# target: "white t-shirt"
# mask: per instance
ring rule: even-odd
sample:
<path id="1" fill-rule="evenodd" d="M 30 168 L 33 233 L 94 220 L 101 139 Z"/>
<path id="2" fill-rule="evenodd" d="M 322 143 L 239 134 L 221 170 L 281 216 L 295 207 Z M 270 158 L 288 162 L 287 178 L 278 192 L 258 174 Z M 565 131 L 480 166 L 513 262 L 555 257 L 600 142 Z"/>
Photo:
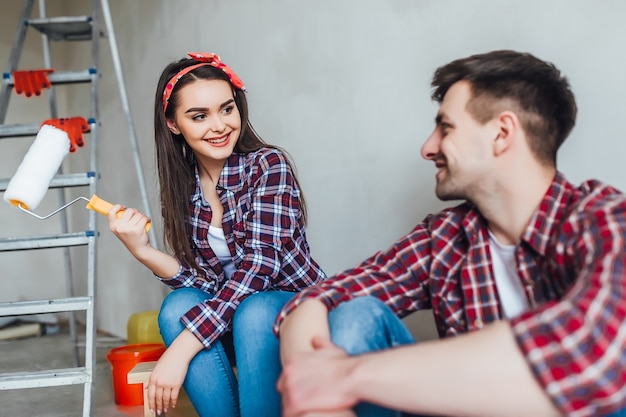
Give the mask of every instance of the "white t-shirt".
<path id="1" fill-rule="evenodd" d="M 517 271 L 515 258 L 514 254 L 515 250 L 515 245 L 505 245 L 500 243 L 492 232 L 489 230 L 490 240 L 490 249 L 492 260 L 492 264 L 495 277 L 496 285 L 505 316 L 510 319 L 520 314 L 529 308 L 529 304 Z"/>
<path id="2" fill-rule="evenodd" d="M 209 237 L 208 235 L 209 244 L 221 263 L 224 270 L 225 275 L 227 279 L 230 279 L 235 270 L 235 266 L 226 241 L 223 229 L 209 225 Z"/>

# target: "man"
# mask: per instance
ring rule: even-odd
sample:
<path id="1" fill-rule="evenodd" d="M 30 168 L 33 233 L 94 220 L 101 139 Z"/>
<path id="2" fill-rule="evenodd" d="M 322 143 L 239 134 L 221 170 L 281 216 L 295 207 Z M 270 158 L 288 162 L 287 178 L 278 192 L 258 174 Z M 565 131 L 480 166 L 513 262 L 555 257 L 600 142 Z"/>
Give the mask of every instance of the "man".
<path id="1" fill-rule="evenodd" d="M 435 129 L 421 149 L 422 156 L 436 165 L 436 195 L 443 200 L 465 200 L 462 204 L 429 216 L 386 251 L 380 252 L 355 267 L 302 292 L 281 311 L 274 328 L 280 339 L 284 370 L 277 386 L 283 397 L 284 415 L 353 415 L 373 415 L 397 415 L 389 410 L 452 416 L 600 416 L 615 413 L 626 406 L 626 250 L 626 195 L 609 186 L 593 180 L 574 187 L 556 168 L 557 151 L 575 124 L 577 106 L 567 81 L 554 66 L 524 52 L 496 51 L 456 60 L 438 69 L 433 76 L 433 99 L 440 103 Z M 416 344 L 399 318 L 417 310 L 431 308 L 441 340 Z"/>

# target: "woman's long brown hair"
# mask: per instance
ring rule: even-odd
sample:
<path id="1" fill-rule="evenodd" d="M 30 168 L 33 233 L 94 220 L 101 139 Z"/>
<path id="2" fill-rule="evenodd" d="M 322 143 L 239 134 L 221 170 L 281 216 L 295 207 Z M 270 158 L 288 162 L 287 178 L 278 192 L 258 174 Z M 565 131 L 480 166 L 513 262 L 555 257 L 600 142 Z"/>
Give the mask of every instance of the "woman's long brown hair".
<path id="1" fill-rule="evenodd" d="M 284 153 L 291 167 L 296 183 L 300 189 L 293 165 L 289 159 L 289 155 L 283 150 L 264 142 L 256 132 L 249 121 L 247 101 L 243 91 L 234 87 L 225 72 L 209 65 L 201 66 L 184 75 L 176 84 L 170 96 L 166 112 L 163 111 L 163 93 L 167 82 L 182 69 L 200 63 L 192 59 L 183 59 L 167 66 L 163 71 L 157 85 L 154 109 L 154 121 L 156 156 L 160 191 L 160 198 L 163 221 L 164 241 L 175 257 L 185 266 L 195 269 L 198 274 L 203 274 L 196 261 L 191 248 L 191 239 L 187 225 L 189 214 L 189 198 L 195 190 L 195 172 L 196 162 L 194 154 L 182 135 L 172 134 L 167 125 L 167 120 L 173 120 L 178 104 L 178 93 L 182 87 L 198 80 L 210 80 L 217 79 L 229 82 L 233 91 L 235 103 L 241 116 L 241 133 L 233 151 L 246 154 L 264 147 L 279 149 Z M 300 190 L 300 203 L 304 221 L 306 222 L 307 213 L 304 195 Z"/>

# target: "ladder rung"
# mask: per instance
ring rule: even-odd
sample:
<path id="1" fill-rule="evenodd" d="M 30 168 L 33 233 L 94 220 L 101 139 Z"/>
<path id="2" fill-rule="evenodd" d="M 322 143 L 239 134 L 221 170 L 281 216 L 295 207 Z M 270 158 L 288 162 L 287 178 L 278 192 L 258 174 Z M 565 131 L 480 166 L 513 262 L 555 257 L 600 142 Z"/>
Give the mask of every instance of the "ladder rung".
<path id="1" fill-rule="evenodd" d="M 73 187 L 84 186 L 92 184 L 96 178 L 96 174 L 91 171 L 90 172 L 82 173 L 68 174 L 56 175 L 52 180 L 48 188 L 56 188 Z"/>
<path id="2" fill-rule="evenodd" d="M 66 84 L 85 83 L 91 82 L 93 78 L 97 73 L 97 69 L 86 69 L 88 70 L 74 71 L 68 71 L 52 72 L 47 75 L 50 82 L 54 85 Z M 13 75 L 10 73 L 4 73 L 3 78 L 8 85 L 14 85 Z"/>
<path id="3" fill-rule="evenodd" d="M 74 297 L 69 298 L 46 300 L 34 300 L 24 301 L 4 302 L 0 303 L 0 312 L 1 316 L 29 315 L 29 314 L 50 313 L 76 311 L 87 310 L 92 304 L 91 297 Z"/>
<path id="4" fill-rule="evenodd" d="M 25 136 L 34 136 L 39 132 L 40 125 L 36 123 L 30 123 L 26 124 L 10 124 L 0 125 L 0 138 L 18 137 Z"/>
<path id="5" fill-rule="evenodd" d="M 81 232 L 44 236 L 12 237 L 0 239 L 0 252 L 6 251 L 25 250 L 51 248 L 74 246 L 87 245 L 95 234 L 91 231 Z"/>
<path id="6" fill-rule="evenodd" d="M 0 124 L 0 138 L 9 138 L 29 136 L 36 136 L 39 131 L 40 127 L 40 123 L 24 123 L 22 124 Z M 91 132 L 96 126 L 96 120 L 93 118 L 89 118 L 88 121 Z"/>
<path id="7" fill-rule="evenodd" d="M 55 17 L 31 19 L 27 20 L 27 24 L 34 27 L 43 34 L 47 35 L 50 40 L 65 40 L 69 41 L 76 40 L 90 40 L 92 37 L 92 18 L 89 16 L 73 16 L 69 17 Z"/>
<path id="8" fill-rule="evenodd" d="M 96 174 L 91 171 L 85 173 L 63 174 L 54 176 L 50 183 L 48 188 L 58 188 L 73 187 L 86 186 L 92 184 L 96 178 Z M 10 181 L 10 179 L 0 179 L 0 191 L 6 191 L 7 188 Z"/>
<path id="9" fill-rule="evenodd" d="M 29 372 L 24 372 L 4 373 L 0 374 L 0 390 L 44 387 L 61 386 L 66 385 L 83 384 L 89 382 L 91 378 L 87 371 L 84 367 L 78 367 L 76 368 L 70 368 Z"/>

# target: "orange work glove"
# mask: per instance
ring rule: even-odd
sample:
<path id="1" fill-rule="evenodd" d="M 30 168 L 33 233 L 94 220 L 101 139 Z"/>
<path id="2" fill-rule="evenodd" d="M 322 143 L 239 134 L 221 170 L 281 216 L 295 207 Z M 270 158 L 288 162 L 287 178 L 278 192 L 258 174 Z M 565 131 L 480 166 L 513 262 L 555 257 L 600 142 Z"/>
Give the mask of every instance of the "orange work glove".
<path id="1" fill-rule="evenodd" d="M 31 97 L 34 93 L 37 96 L 41 95 L 42 89 L 49 88 L 51 84 L 48 78 L 47 74 L 54 72 L 54 69 L 42 69 L 40 70 L 32 70 L 14 71 L 13 73 L 14 87 L 16 94 L 23 94 L 27 97 Z"/>
<path id="2" fill-rule="evenodd" d="M 50 125 L 65 131 L 68 135 L 70 142 L 70 152 L 75 152 L 78 147 L 84 146 L 84 142 L 83 133 L 90 132 L 90 126 L 86 119 L 82 117 L 74 117 L 70 118 L 65 118 L 49 119 L 42 122 L 40 126 L 46 125 Z"/>

